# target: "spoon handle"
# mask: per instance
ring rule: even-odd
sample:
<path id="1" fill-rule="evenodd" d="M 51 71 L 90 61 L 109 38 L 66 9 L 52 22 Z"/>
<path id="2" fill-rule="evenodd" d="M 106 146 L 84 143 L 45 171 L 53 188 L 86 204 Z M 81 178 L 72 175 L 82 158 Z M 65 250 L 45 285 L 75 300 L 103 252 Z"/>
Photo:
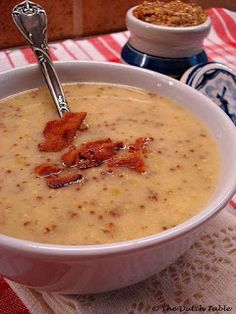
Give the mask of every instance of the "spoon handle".
<path id="1" fill-rule="evenodd" d="M 46 33 L 47 27 L 47 18 L 45 10 L 39 5 L 29 1 L 24 1 L 14 7 L 12 14 L 13 19 L 17 27 L 22 34 L 29 42 L 38 60 L 41 69 L 47 84 L 58 110 L 60 117 L 62 117 L 64 113 L 70 111 L 61 85 L 51 60 L 47 44 L 47 37 Z"/>

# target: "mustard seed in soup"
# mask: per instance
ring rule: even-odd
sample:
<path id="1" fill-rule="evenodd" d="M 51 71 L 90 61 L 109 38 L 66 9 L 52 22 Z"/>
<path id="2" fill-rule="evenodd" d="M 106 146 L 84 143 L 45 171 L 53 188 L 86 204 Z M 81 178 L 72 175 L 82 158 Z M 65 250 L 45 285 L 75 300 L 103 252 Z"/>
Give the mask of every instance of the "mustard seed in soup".
<path id="1" fill-rule="evenodd" d="M 218 149 L 207 127 L 183 107 L 166 98 L 138 89 L 121 86 L 98 84 L 69 84 L 64 87 L 72 112 L 88 113 L 81 118 L 81 125 L 76 134 L 76 138 L 71 140 L 68 146 L 58 151 L 45 151 L 46 123 L 51 120 L 59 120 L 55 107 L 46 88 L 40 88 L 12 96 L 0 102 L 0 127 L 2 135 L 0 139 L 0 233 L 18 238 L 47 243 L 68 244 L 91 244 L 115 242 L 137 238 L 160 232 L 183 222 L 199 212 L 207 203 L 216 185 L 220 164 Z M 72 160 L 68 157 L 78 155 L 82 156 L 81 162 L 87 164 L 86 153 L 91 154 L 91 143 L 106 145 L 105 153 L 109 152 L 106 158 L 92 159 L 98 163 L 83 168 L 72 162 L 65 176 L 77 176 L 76 179 L 64 181 L 65 174 L 52 173 L 47 177 L 40 176 L 41 166 L 50 165 L 58 168 L 58 172 Z M 139 156 L 135 164 L 123 160 Z M 55 185 L 53 180 L 63 177 L 63 184 Z"/>

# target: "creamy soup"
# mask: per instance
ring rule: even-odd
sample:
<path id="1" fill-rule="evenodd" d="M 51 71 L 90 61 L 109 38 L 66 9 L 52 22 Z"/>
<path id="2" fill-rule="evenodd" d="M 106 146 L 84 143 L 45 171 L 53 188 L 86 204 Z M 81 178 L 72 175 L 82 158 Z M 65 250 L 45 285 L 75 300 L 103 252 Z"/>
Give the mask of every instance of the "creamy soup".
<path id="1" fill-rule="evenodd" d="M 68 244 L 93 244 L 114 242 L 128 240 L 154 234 L 178 225 L 196 214 L 206 205 L 216 186 L 220 165 L 220 159 L 217 146 L 206 126 L 182 106 L 168 99 L 140 89 L 102 84 L 69 84 L 64 86 L 69 105 L 72 112 L 87 112 L 87 115 L 73 142 L 74 149 L 79 149 L 84 143 L 107 140 L 123 144 L 111 151 L 117 159 L 138 153 L 143 163 L 141 168 L 124 164 L 112 164 L 109 158 L 99 164 L 86 169 L 79 169 L 75 164 L 69 171 L 80 175 L 79 180 L 64 186 L 54 186 L 49 184 L 49 179 L 38 176 L 35 172 L 36 167 L 46 163 L 62 166 L 61 156 L 69 151 L 69 147 L 57 152 L 40 151 L 38 144 L 44 141 L 43 129 L 48 121 L 60 119 L 46 87 L 35 89 L 8 98 L 0 102 L 0 127 L 1 131 L 0 144 L 0 233 L 18 238 L 47 243 Z M 143 150 L 136 152 L 135 144 L 139 138 L 146 140 Z M 58 174 L 51 175 L 57 178 Z"/>

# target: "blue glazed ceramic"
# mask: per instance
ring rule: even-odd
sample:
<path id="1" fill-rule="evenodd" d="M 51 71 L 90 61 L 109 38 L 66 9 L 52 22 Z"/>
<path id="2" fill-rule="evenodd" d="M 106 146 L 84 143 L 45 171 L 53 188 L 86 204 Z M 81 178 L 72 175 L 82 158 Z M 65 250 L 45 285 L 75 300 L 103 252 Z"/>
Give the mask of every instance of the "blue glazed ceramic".
<path id="1" fill-rule="evenodd" d="M 214 62 L 210 62 L 208 63 L 197 67 L 195 66 L 190 69 L 182 76 L 181 81 L 189 85 L 208 97 L 214 102 L 231 118 L 236 126 L 236 77 L 232 70 L 228 67 L 222 64 Z"/>
<path id="2" fill-rule="evenodd" d="M 166 58 L 158 57 L 146 54 L 139 51 L 135 49 L 128 43 L 126 43 L 122 50 L 121 55 L 122 58 L 125 63 L 147 69 L 151 70 L 174 77 L 179 79 L 186 70 L 191 67 L 200 63 L 207 63 L 207 56 L 204 50 L 196 55 L 190 57 L 176 58 Z"/>
<path id="3" fill-rule="evenodd" d="M 192 67 L 190 67 L 183 75 L 182 74 L 181 81 L 188 85 L 192 86 L 192 82 L 194 78 L 199 71 L 206 63 L 204 63 L 202 64 L 196 65 Z"/>

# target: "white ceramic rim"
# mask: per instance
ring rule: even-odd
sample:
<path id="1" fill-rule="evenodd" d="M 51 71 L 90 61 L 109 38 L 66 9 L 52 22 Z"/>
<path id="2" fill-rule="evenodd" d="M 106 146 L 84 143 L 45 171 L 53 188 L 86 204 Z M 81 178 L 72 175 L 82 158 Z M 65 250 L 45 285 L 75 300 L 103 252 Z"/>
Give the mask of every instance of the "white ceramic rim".
<path id="1" fill-rule="evenodd" d="M 127 18 L 131 20 L 134 23 L 139 24 L 140 27 L 151 29 L 154 31 L 171 32 L 181 33 L 198 32 L 208 28 L 211 26 L 211 20 L 208 14 L 207 19 L 204 23 L 195 26 L 181 27 L 174 27 L 158 25 L 146 22 L 141 20 L 137 18 L 133 15 L 133 10 L 138 7 L 138 5 L 131 8 L 127 11 Z"/>
<path id="2" fill-rule="evenodd" d="M 223 208 L 236 191 L 236 180 L 231 179 L 230 184 L 230 189 L 224 192 L 224 196 L 218 204 L 214 207 L 206 206 L 200 213 L 171 229 L 152 235 L 132 240 L 107 244 L 85 245 L 68 245 L 46 244 L 24 240 L 0 234 L 0 245 L 10 248 L 17 251 L 28 252 L 39 256 L 40 257 L 46 256 L 68 258 L 68 257 L 108 255 L 135 251 L 153 246 L 161 245 L 183 235 L 199 226 L 201 224 L 205 222 Z M 227 130 L 231 133 L 235 133 L 235 126 L 221 109 L 213 104 L 211 100 L 197 91 L 179 81 L 156 72 L 155 75 L 161 79 L 169 82 L 183 88 L 191 90 L 191 94 L 195 94 L 200 100 L 202 99 L 207 100 L 212 108 L 211 110 L 217 112 L 216 114 L 221 115 L 221 120 L 225 125 Z M 118 68 L 130 68 L 130 66 L 128 65 L 96 61 L 64 61 L 62 62 L 54 62 L 59 65 L 82 64 L 92 68 L 95 65 L 102 65 L 113 69 Z M 32 70 L 39 66 L 36 64 L 26 66 L 13 69 L 0 73 L 0 77 L 12 72 Z M 132 67 L 136 71 L 142 71 L 154 75 L 154 71 Z M 236 173 L 236 162 L 232 167 L 232 173 Z M 236 140 L 233 149 L 233 154 L 236 155 Z"/>

